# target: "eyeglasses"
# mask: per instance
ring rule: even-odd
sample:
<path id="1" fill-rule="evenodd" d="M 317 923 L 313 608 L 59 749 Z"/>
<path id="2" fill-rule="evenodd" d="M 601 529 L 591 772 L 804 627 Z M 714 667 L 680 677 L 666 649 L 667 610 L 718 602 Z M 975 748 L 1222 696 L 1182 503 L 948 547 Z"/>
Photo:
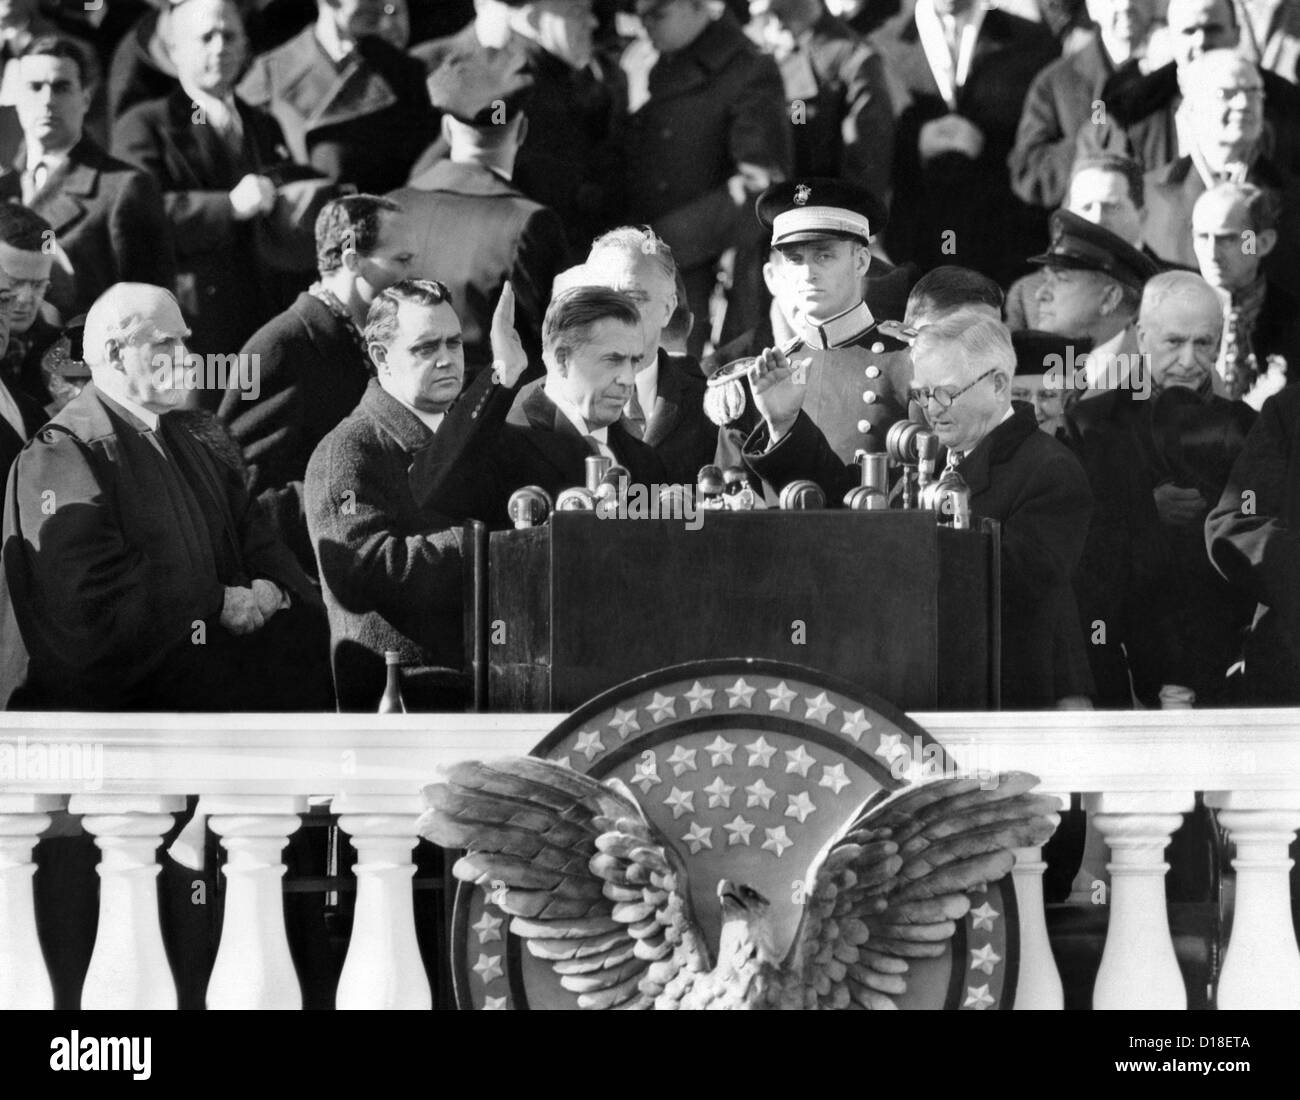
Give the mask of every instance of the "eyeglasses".
<path id="1" fill-rule="evenodd" d="M 915 387 L 910 390 L 910 394 L 913 399 L 924 405 L 928 405 L 932 398 L 942 410 L 949 408 L 957 398 L 969 390 L 989 375 L 995 373 L 996 368 L 991 368 L 966 385 L 958 389 L 954 390 L 947 386 L 931 387 Z"/>
<path id="2" fill-rule="evenodd" d="M 1216 100 L 1223 104 L 1231 103 L 1240 95 L 1244 95 L 1248 101 L 1261 98 L 1265 92 L 1262 85 L 1255 86 L 1242 86 L 1227 88 L 1213 88 L 1213 94 Z"/>

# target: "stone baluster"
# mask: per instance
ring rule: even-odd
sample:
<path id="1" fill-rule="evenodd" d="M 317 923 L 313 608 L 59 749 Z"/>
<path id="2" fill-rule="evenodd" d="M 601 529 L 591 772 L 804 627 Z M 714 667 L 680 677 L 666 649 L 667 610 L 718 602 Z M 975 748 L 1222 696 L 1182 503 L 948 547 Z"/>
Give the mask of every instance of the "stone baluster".
<path id="1" fill-rule="evenodd" d="M 357 902 L 350 944 L 336 995 L 337 1009 L 430 1009 L 432 998 L 417 942 L 413 906 L 412 878 L 415 872 L 411 853 L 417 841 L 415 825 L 420 811 L 419 800 L 407 797 L 347 796 L 335 800 L 334 809 L 341 814 L 339 825 L 351 838 L 356 851 Z"/>
<path id="2" fill-rule="evenodd" d="M 1020 942 L 1019 976 L 1015 1000 L 1015 1009 L 1062 1009 L 1064 1004 L 1062 983 L 1047 933 L 1043 895 L 1042 877 L 1047 865 L 1042 858 L 1042 847 L 1016 849 L 1016 863 L 1012 874 L 1019 914 Z M 1061 809 L 1068 809 L 1069 796 L 1056 796 Z"/>
<path id="3" fill-rule="evenodd" d="M 228 855 L 224 870 L 227 880 L 221 939 L 208 986 L 206 1002 L 209 1009 L 301 1009 L 301 989 L 288 946 L 281 881 L 286 869 L 281 856 L 290 836 L 302 824 L 298 815 L 306 810 L 305 796 L 202 796 L 212 830 L 220 836 Z"/>
<path id="4" fill-rule="evenodd" d="M 93 836 L 102 853 L 99 866 L 100 894 L 96 941 L 82 991 L 82 1009 L 176 1009 L 177 994 L 161 931 L 156 880 L 160 870 L 156 856 L 162 837 L 172 825 L 172 814 L 185 810 L 185 798 L 171 795 L 74 794 L 69 801 L 69 812 L 82 815 L 82 827 Z"/>
<path id="5" fill-rule="evenodd" d="M 1186 1009 L 1186 989 L 1173 947 L 1168 918 L 1164 877 L 1169 867 L 1163 855 L 1184 814 L 1194 809 L 1194 794 L 1190 792 L 1103 793 L 1088 796 L 1084 804 L 1111 851 L 1111 861 L 1105 866 L 1111 877 L 1110 915 L 1104 951 L 1093 994 L 1094 1009 Z"/>
<path id="6" fill-rule="evenodd" d="M 1218 810 L 1218 818 L 1237 848 L 1232 864 L 1236 872 L 1235 906 L 1230 939 L 1218 985 L 1217 1008 L 1300 1009 L 1300 956 L 1290 904 L 1289 873 L 1292 863 L 1287 851 L 1300 825 L 1300 790 L 1283 791 L 1207 792 L 1206 804 Z"/>
<path id="7" fill-rule="evenodd" d="M 66 805 L 66 795 L 0 794 L 0 1010 L 27 1009 L 52 1009 L 53 990 L 37 931 L 33 885 L 35 866 L 32 857 L 39 836 L 50 824 L 50 813 L 60 810 Z"/>

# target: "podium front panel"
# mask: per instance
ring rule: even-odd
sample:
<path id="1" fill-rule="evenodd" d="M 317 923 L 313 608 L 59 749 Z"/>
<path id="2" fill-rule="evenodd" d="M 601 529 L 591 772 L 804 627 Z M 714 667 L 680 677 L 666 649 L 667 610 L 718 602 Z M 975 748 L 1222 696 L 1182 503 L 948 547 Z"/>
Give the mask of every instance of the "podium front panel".
<path id="1" fill-rule="evenodd" d="M 984 709 L 992 705 L 991 536 L 938 527 L 932 514 L 915 512 L 701 512 L 698 527 L 676 519 L 601 519 L 590 513 L 559 513 L 547 527 L 492 534 L 489 571 L 489 706 L 496 710 L 569 710 L 626 679 L 688 660 L 739 656 L 783 660 L 825 670 L 907 709 Z"/>

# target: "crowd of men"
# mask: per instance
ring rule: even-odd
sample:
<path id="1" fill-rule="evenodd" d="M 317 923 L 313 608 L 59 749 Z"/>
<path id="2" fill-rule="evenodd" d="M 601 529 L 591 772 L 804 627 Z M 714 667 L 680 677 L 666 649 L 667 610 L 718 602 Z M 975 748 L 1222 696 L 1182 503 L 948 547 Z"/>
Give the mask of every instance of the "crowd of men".
<path id="1" fill-rule="evenodd" d="M 385 687 L 385 653 L 398 652 L 407 707 L 442 711 L 468 705 L 464 623 L 465 523 L 504 528 L 513 491 L 580 486 L 589 455 L 608 457 L 644 486 L 691 485 L 705 464 L 737 467 L 770 505 L 793 480 L 817 481 L 833 508 L 858 481 L 857 450 L 883 451 L 890 426 L 910 417 L 937 435 L 942 467 L 966 481 L 973 515 L 1002 524 L 1002 704 L 1011 707 L 1173 707 L 1300 702 L 1300 404 L 1287 372 L 1300 346 L 1300 0 L 1005 0 L 471 0 L 408 7 L 406 0 L 162 0 L 84 5 L 7 0 L 0 12 L 0 463 L 6 473 L 0 594 L 0 698 L 9 708 L 373 710 Z"/>

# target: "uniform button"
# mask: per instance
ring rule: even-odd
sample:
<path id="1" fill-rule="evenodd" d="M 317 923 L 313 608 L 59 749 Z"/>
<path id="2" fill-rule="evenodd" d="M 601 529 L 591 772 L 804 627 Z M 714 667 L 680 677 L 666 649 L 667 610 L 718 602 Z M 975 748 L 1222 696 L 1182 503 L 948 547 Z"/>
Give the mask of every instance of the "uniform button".
<path id="1" fill-rule="evenodd" d="M 871 351 L 876 354 L 884 353 L 884 344 L 880 342 L 874 342 L 871 347 Z"/>
<path id="2" fill-rule="evenodd" d="M 863 419 L 858 422 L 857 426 L 859 433 L 867 434 L 871 431 L 872 426 L 870 421 Z"/>
<path id="3" fill-rule="evenodd" d="M 869 379 L 875 379 L 879 377 L 881 372 L 879 366 L 871 365 L 865 368 L 865 376 Z"/>
<path id="4" fill-rule="evenodd" d="M 868 390 L 863 392 L 862 398 L 865 403 L 869 405 L 874 403 L 877 399 L 877 395 L 874 391 Z"/>

